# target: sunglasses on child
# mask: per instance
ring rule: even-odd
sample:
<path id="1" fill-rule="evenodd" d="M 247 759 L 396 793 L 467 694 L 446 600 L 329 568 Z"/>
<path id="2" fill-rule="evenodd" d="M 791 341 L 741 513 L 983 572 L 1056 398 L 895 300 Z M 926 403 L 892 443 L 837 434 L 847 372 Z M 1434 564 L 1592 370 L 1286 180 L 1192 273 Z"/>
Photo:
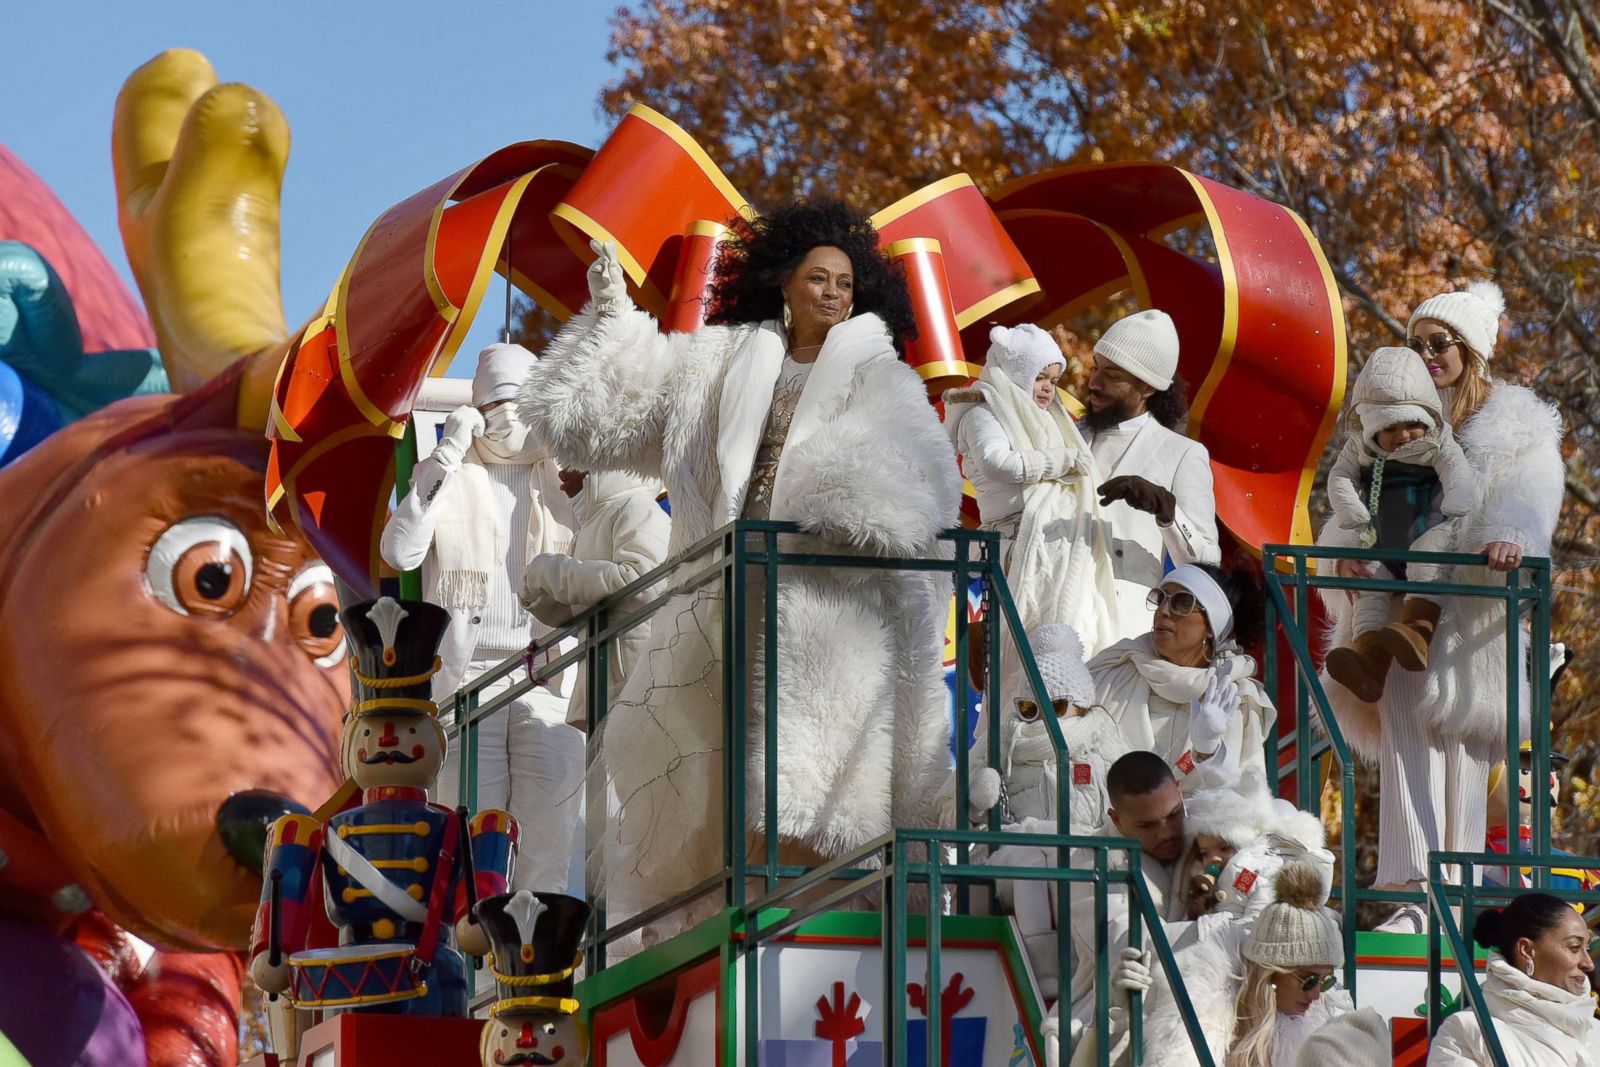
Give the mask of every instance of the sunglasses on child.
<path id="1" fill-rule="evenodd" d="M 1172 615 L 1180 617 L 1189 615 L 1198 609 L 1204 612 L 1194 594 L 1186 590 L 1179 590 L 1171 592 L 1161 588 L 1156 588 L 1151 590 L 1146 600 L 1147 604 L 1153 611 L 1159 610 L 1165 603 Z"/>
<path id="2" fill-rule="evenodd" d="M 1407 340 L 1406 346 L 1418 354 L 1423 356 L 1429 350 L 1435 355 L 1441 355 L 1453 347 L 1461 343 L 1461 339 L 1447 334 L 1439 333 L 1426 339 L 1419 337 L 1412 337 Z"/>
<path id="3" fill-rule="evenodd" d="M 1310 993 L 1315 989 L 1326 992 L 1332 989 L 1336 983 L 1336 976 L 1330 973 L 1326 976 L 1320 976 L 1315 974 L 1307 975 L 1294 974 L 1293 977 L 1299 981 L 1299 988 L 1302 993 Z"/>
<path id="4" fill-rule="evenodd" d="M 1040 706 L 1036 700 L 1025 698 L 1016 698 L 1015 703 L 1018 716 L 1021 720 L 1031 722 L 1038 718 L 1040 713 Z M 1051 701 L 1051 706 L 1057 718 L 1064 718 L 1073 706 L 1070 698 L 1060 697 Z"/>

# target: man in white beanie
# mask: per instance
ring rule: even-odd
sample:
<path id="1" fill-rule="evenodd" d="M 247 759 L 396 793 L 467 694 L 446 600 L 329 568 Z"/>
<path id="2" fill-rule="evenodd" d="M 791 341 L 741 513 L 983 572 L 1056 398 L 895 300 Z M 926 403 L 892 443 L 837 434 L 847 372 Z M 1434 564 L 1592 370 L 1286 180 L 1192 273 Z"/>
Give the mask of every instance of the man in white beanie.
<path id="1" fill-rule="evenodd" d="M 1113 568 L 1116 578 L 1120 635 L 1125 640 L 1149 632 L 1153 612 L 1146 602 L 1150 590 L 1160 584 L 1166 556 L 1174 565 L 1220 562 L 1212 472 L 1205 446 L 1182 435 L 1180 424 L 1184 416 L 1183 384 L 1176 378 L 1180 340 L 1170 316 L 1153 309 L 1134 313 L 1110 325 L 1095 346 L 1095 370 L 1089 381 L 1086 413 L 1079 427 L 1088 439 L 1102 482 L 1099 490 L 1112 537 Z"/>
<path id="2" fill-rule="evenodd" d="M 558 469 L 518 417 L 513 400 L 536 357 L 519 345 L 493 344 L 480 353 L 470 404 L 448 415 L 436 448 L 414 468 L 411 487 L 384 528 L 379 549 L 386 562 L 402 572 L 421 567 L 424 598 L 452 612 L 432 693 L 449 715 L 448 700 L 458 688 L 528 647 L 535 623 L 519 603 L 518 592 L 526 561 L 540 554 L 570 552 L 574 523 L 570 502 L 560 490 Z M 535 688 L 506 710 L 483 721 L 478 730 L 476 807 L 505 808 L 518 818 L 522 834 L 514 888 L 568 894 L 582 868 L 579 839 L 585 745 L 582 733 L 566 723 L 567 704 L 561 679 L 551 689 Z M 436 792 L 442 804 L 460 804 L 458 751 L 453 750 L 438 778 Z M 516 683 L 515 673 L 492 684 L 478 696 L 480 707 Z"/>

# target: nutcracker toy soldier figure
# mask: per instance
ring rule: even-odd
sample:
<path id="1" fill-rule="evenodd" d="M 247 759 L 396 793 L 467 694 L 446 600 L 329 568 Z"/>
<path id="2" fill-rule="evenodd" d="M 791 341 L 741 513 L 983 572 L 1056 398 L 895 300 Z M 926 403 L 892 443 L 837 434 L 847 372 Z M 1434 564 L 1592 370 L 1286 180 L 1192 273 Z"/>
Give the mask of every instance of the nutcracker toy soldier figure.
<path id="1" fill-rule="evenodd" d="M 524 891 L 487 898 L 477 905 L 479 924 L 492 945 L 490 963 L 498 994 L 482 1039 L 481 1056 L 485 1067 L 530 1064 L 546 1067 L 580 1067 L 587 1062 L 588 1034 L 578 1017 L 579 1003 L 573 999 L 574 975 L 581 958 L 579 950 L 590 911 L 585 901 L 568 896 Z"/>
<path id="2" fill-rule="evenodd" d="M 488 950 L 487 938 L 470 915 L 471 901 L 505 891 L 516 849 L 517 825 L 507 812 L 485 809 L 469 820 L 428 800 L 427 790 L 445 758 L 446 740 L 430 695 L 430 680 L 439 667 L 438 648 L 451 616 L 434 604 L 385 598 L 346 609 L 342 616 L 354 655 L 354 693 L 343 734 L 343 766 L 362 791 L 360 802 L 320 824 L 313 816 L 286 815 L 270 831 L 265 858 L 266 884 L 252 937 L 250 971 L 257 984 L 268 993 L 285 993 L 296 1007 L 395 1014 L 466 1017 L 468 1008 L 463 960 L 445 924 L 453 918 L 459 948 L 477 955 Z M 319 892 L 339 935 L 337 947 L 305 948 Z"/>

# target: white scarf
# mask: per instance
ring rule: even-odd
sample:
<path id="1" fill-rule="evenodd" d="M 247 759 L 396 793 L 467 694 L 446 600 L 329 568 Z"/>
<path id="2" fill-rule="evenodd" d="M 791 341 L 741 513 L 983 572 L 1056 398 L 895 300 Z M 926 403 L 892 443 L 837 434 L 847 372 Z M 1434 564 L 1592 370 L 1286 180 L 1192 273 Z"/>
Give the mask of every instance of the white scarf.
<path id="1" fill-rule="evenodd" d="M 1080 473 L 1027 485 L 1023 491 L 1023 512 L 1006 570 L 1007 582 L 1026 632 L 1049 623 L 1067 623 L 1077 632 L 1090 656 L 1117 638 L 1115 580 L 1095 487 L 1099 483 L 1089 448 L 1059 402 L 1041 409 L 1030 393 L 994 367 L 985 366 L 976 385 L 1012 447 L 1018 451 L 1067 449 L 1076 454 Z M 1008 637 L 1004 647 L 1015 657 L 1014 644 Z"/>
<path id="2" fill-rule="evenodd" d="M 511 534 L 493 496 L 493 485 L 476 444 L 466 452 L 458 471 L 443 486 L 433 545 L 439 571 L 436 595 L 441 606 L 451 609 L 480 609 L 488 604 L 490 570 L 503 566 Z M 541 455 L 527 463 L 531 498 L 525 561 L 543 552 L 566 553 L 571 549 L 576 522 L 569 500 L 558 490 L 558 472 L 553 462 Z M 512 577 L 514 587 L 522 576 Z"/>
<path id="3" fill-rule="evenodd" d="M 1234 645 L 1224 644 L 1210 666 L 1188 667 L 1167 662 L 1156 653 L 1151 633 L 1117 643 L 1095 657 L 1088 665 L 1096 683 L 1096 698 L 1118 724 L 1131 750 L 1155 750 L 1155 728 L 1150 715 L 1151 694 L 1169 703 L 1187 709 L 1191 701 L 1202 695 L 1214 672 L 1239 686 L 1242 711 L 1265 706 L 1265 693 L 1254 679 L 1255 661 Z"/>

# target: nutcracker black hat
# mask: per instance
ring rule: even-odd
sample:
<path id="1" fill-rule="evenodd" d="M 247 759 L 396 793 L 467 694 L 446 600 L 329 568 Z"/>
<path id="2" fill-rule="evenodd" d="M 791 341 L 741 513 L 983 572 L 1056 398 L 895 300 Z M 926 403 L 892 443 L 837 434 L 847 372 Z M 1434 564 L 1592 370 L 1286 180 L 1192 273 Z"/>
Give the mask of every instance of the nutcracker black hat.
<path id="1" fill-rule="evenodd" d="M 447 610 L 429 602 L 385 597 L 346 608 L 340 615 L 353 653 L 351 663 L 355 679 L 352 707 L 356 715 L 409 709 L 436 715 L 438 710 L 431 698 L 431 679 L 441 666 L 438 651 L 451 616 Z"/>
<path id="2" fill-rule="evenodd" d="M 584 900 L 564 895 L 522 890 L 487 898 L 476 905 L 475 914 L 491 942 L 490 968 L 497 984 L 497 1002 L 491 1011 L 492 1017 L 514 1011 L 574 1014 L 580 1005 L 572 996 L 581 945 L 591 908 Z"/>

